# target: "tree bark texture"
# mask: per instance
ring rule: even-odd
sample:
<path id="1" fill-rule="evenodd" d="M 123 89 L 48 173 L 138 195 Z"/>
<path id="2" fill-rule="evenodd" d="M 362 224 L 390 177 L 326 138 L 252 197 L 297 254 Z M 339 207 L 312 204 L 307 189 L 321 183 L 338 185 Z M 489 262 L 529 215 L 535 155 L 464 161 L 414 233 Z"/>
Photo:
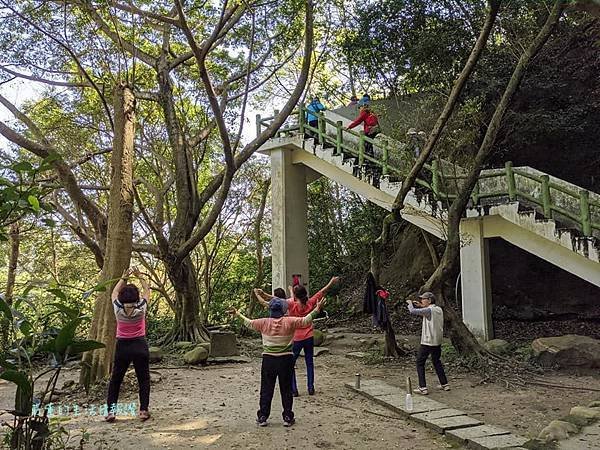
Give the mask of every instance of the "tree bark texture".
<path id="1" fill-rule="evenodd" d="M 99 282 L 114 280 L 96 299 L 93 318 L 88 338 L 104 343 L 106 348 L 86 353 L 83 358 L 83 365 L 80 376 L 80 381 L 86 388 L 96 381 L 109 375 L 112 368 L 116 338 L 115 334 L 116 324 L 111 299 L 111 291 L 125 269 L 129 267 L 132 249 L 133 185 L 133 166 L 135 127 L 135 99 L 132 91 L 127 85 L 117 85 L 114 95 L 114 114 L 115 130 L 111 163 L 111 185 L 109 193 L 109 208 L 105 258 Z"/>

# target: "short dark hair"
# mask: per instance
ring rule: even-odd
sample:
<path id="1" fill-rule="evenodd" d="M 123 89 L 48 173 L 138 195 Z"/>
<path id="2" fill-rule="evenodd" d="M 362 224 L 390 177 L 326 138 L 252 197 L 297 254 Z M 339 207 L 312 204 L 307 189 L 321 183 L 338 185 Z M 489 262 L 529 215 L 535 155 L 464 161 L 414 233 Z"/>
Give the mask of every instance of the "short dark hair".
<path id="1" fill-rule="evenodd" d="M 139 291 L 136 285 L 132 284 L 128 284 L 119 291 L 118 298 L 121 303 L 135 303 L 140 300 L 140 296 Z"/>
<path id="2" fill-rule="evenodd" d="M 287 297 L 285 290 L 282 288 L 276 288 L 273 292 L 275 297 L 283 299 L 286 299 Z"/>
<path id="3" fill-rule="evenodd" d="M 294 297 L 301 301 L 301 303 L 306 304 L 308 300 L 308 295 L 307 291 L 305 287 L 301 285 L 297 285 L 293 287 L 293 289 Z"/>

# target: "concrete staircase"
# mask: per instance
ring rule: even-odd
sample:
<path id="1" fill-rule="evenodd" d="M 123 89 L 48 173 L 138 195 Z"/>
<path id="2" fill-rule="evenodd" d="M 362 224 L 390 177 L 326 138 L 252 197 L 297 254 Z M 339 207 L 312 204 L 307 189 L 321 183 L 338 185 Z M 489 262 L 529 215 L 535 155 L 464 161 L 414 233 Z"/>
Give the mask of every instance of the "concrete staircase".
<path id="1" fill-rule="evenodd" d="M 491 338 L 491 301 L 486 238 L 501 238 L 599 287 L 600 284 L 600 194 L 584 191 L 576 186 L 528 167 L 507 167 L 506 171 L 495 169 L 483 171 L 474 197 L 461 224 L 461 260 L 463 315 L 466 323 L 485 338 Z M 351 191 L 388 210 L 401 187 L 399 170 L 391 171 L 375 180 L 368 164 L 359 165 L 359 160 L 364 160 L 360 140 L 365 138 L 354 133 L 343 135 L 340 125 L 346 126 L 350 120 L 334 111 L 326 111 L 318 130 L 311 130 L 317 138 L 306 138 L 297 131 L 298 127 L 289 126 L 262 147 L 260 152 L 267 153 L 274 149 L 290 150 L 292 164 L 307 168 L 306 182 L 324 176 L 344 186 Z M 443 195 L 436 195 L 423 184 L 412 189 L 406 200 L 402 215 L 404 219 L 444 240 L 448 201 Z M 387 167 L 392 149 L 407 150 L 405 145 L 381 135 L 375 141 L 375 155 L 383 153 L 377 146 L 387 146 L 384 158 Z M 442 161 L 438 163 L 449 173 L 465 173 L 463 169 Z M 583 208 L 587 208 L 587 222 L 576 220 Z M 448 185 L 452 185 L 443 174 L 435 174 Z M 573 197 L 573 192 L 580 193 L 581 201 Z M 510 169 L 512 178 L 506 176 Z"/>

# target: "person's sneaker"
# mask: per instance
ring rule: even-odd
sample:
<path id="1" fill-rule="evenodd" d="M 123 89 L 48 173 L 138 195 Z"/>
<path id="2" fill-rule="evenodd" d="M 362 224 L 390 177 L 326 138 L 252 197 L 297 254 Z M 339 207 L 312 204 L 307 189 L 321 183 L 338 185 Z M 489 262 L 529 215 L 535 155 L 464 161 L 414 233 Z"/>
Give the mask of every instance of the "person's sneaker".
<path id="1" fill-rule="evenodd" d="M 111 423 L 115 421 L 116 419 L 116 417 L 114 413 L 109 412 L 105 417 L 105 421 L 109 423 Z"/>
<path id="2" fill-rule="evenodd" d="M 293 418 L 284 418 L 283 426 L 286 427 L 290 427 L 295 424 L 295 419 Z"/>
<path id="3" fill-rule="evenodd" d="M 445 391 L 449 391 L 451 390 L 449 384 L 445 384 L 443 385 L 438 385 L 438 388 Z"/>
<path id="4" fill-rule="evenodd" d="M 141 421 L 145 421 L 149 419 L 150 418 L 150 414 L 148 411 L 144 410 L 140 410 L 139 413 L 139 417 Z"/>
<path id="5" fill-rule="evenodd" d="M 423 388 L 419 387 L 413 390 L 414 393 L 422 395 L 428 395 L 428 391 L 427 387 Z"/>
<path id="6" fill-rule="evenodd" d="M 266 427 L 268 425 L 267 418 L 263 416 L 262 416 L 258 418 L 257 418 L 256 422 L 258 426 L 262 427 Z"/>
<path id="7" fill-rule="evenodd" d="M 293 396 L 294 397 L 299 397 L 299 392 L 296 390 L 295 390 L 292 392 Z"/>
<path id="8" fill-rule="evenodd" d="M 312 396 L 315 395 L 315 390 L 313 386 L 312 388 L 308 388 L 308 394 Z"/>

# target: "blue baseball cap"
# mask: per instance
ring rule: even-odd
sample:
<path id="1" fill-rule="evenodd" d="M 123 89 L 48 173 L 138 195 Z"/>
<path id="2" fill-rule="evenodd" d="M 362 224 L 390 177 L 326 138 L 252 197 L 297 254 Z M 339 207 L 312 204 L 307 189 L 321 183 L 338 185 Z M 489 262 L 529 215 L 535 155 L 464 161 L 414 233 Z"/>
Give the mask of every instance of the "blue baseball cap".
<path id="1" fill-rule="evenodd" d="M 269 303 L 270 318 L 279 318 L 283 316 L 287 313 L 288 306 L 286 300 L 275 297 Z"/>

